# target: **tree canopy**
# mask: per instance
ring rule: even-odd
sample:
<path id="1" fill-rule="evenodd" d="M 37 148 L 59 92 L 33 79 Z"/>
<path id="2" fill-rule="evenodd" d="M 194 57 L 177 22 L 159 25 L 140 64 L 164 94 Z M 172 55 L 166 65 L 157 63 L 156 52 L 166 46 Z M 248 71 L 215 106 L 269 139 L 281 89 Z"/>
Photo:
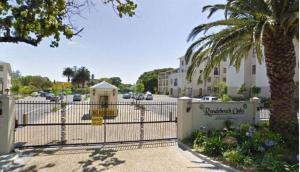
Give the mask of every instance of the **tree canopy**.
<path id="1" fill-rule="evenodd" d="M 84 28 L 77 29 L 71 21 L 71 17 L 75 15 L 80 15 L 80 12 L 89 4 L 93 2 L 90 0 L 84 0 L 80 1 L 74 0 L 2 0 L 0 3 L 0 42 L 13 43 L 25 43 L 36 46 L 45 38 L 49 38 L 52 40 L 50 46 L 53 47 L 58 47 L 62 35 L 68 39 L 70 39 L 74 36 L 79 34 Z M 123 15 L 134 16 L 137 5 L 131 0 L 122 1 L 118 0 L 104 0 L 104 4 L 111 4 L 121 18 Z"/>

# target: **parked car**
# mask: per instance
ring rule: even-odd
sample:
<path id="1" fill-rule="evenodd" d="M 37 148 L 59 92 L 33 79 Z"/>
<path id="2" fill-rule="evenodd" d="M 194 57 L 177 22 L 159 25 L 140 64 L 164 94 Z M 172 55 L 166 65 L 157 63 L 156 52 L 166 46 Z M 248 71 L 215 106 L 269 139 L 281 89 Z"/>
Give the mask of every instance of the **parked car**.
<path id="1" fill-rule="evenodd" d="M 199 100 L 204 101 L 210 102 L 217 101 L 218 101 L 218 98 L 217 97 L 209 96 L 205 96 L 203 97 Z"/>
<path id="2" fill-rule="evenodd" d="M 73 97 L 73 101 L 81 101 L 82 99 L 81 95 L 79 94 L 74 94 Z"/>
<path id="3" fill-rule="evenodd" d="M 129 93 L 125 93 L 124 95 L 123 93 L 123 99 L 130 99 L 131 97 Z"/>
<path id="4" fill-rule="evenodd" d="M 137 95 L 136 93 L 133 93 L 131 96 L 132 99 L 135 99 Z"/>
<path id="5" fill-rule="evenodd" d="M 59 102 L 60 101 L 60 97 L 58 96 L 53 96 L 49 99 L 50 101 Z"/>
<path id="6" fill-rule="evenodd" d="M 54 98 L 54 94 L 50 93 L 48 93 L 45 95 L 46 99 L 47 100 L 51 100 L 52 98 L 53 96 Z"/>
<path id="7" fill-rule="evenodd" d="M 40 92 L 40 96 L 43 97 L 47 97 L 45 96 L 49 93 L 44 92 Z"/>
<path id="8" fill-rule="evenodd" d="M 145 100 L 153 100 L 153 98 L 152 94 L 146 94 L 145 96 Z"/>
<path id="9" fill-rule="evenodd" d="M 144 99 L 144 95 L 142 94 L 137 94 L 135 98 L 137 100 L 143 100 Z"/>
<path id="10" fill-rule="evenodd" d="M 32 92 L 31 95 L 33 97 L 38 97 L 39 96 L 38 92 Z"/>

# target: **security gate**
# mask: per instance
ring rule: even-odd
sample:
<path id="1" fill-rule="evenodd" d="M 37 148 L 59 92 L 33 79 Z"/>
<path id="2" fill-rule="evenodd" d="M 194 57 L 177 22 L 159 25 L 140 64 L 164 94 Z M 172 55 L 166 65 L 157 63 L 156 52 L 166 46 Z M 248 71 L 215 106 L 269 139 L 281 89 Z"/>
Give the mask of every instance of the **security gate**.
<path id="1" fill-rule="evenodd" d="M 176 102 L 160 102 L 134 101 L 120 102 L 104 106 L 102 104 L 83 102 L 74 102 L 62 103 L 42 101 L 16 101 L 16 120 L 15 147 L 19 148 L 24 147 L 49 146 L 82 145 L 106 144 L 113 143 L 142 142 L 154 141 L 173 140 L 177 139 L 177 106 Z"/>

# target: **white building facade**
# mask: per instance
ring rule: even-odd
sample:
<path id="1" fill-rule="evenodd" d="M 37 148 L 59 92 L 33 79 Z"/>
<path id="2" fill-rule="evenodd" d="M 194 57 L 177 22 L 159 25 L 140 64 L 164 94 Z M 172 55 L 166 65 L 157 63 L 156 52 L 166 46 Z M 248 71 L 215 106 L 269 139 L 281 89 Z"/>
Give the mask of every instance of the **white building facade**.
<path id="1" fill-rule="evenodd" d="M 214 69 L 212 71 L 206 80 L 198 80 L 199 76 L 203 71 L 206 64 L 202 63 L 199 67 L 197 67 L 193 74 L 191 83 L 186 80 L 187 71 L 190 64 L 186 64 L 184 56 L 179 58 L 180 63 L 179 68 L 170 73 L 168 77 L 169 79 L 169 83 L 168 87 L 169 91 L 169 95 L 175 97 L 185 96 L 192 97 L 199 97 L 207 95 L 217 95 L 219 91 L 215 84 L 220 81 L 222 81 L 227 84 L 228 90 L 228 95 L 232 97 L 253 96 L 252 89 L 253 87 L 257 87 L 260 91 L 260 93 L 254 96 L 263 97 L 270 98 L 270 90 L 268 78 L 266 72 L 266 65 L 264 59 L 263 59 L 261 64 L 259 64 L 254 51 L 250 51 L 248 57 L 241 61 L 240 69 L 238 70 L 233 66 L 229 66 L 229 60 L 225 59 Z M 299 81 L 299 47 L 298 42 L 295 42 L 295 47 L 297 63 L 296 65 L 294 81 L 297 82 Z M 238 94 L 238 89 L 245 83 L 246 90 L 245 94 Z"/>
<path id="2" fill-rule="evenodd" d="M 12 74 L 11 65 L 8 63 L 1 61 L 0 62 L 0 94 L 9 94 L 9 90 L 11 87 L 11 78 Z"/>

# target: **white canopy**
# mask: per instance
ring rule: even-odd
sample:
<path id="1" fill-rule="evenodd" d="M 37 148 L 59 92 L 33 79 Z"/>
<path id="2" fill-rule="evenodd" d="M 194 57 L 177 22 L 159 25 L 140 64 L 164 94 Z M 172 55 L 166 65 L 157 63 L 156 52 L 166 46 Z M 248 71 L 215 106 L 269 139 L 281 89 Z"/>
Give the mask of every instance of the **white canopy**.
<path id="1" fill-rule="evenodd" d="M 108 83 L 109 82 L 103 81 L 97 84 L 92 86 L 91 88 L 96 89 L 114 89 L 118 90 L 118 88 L 117 87 L 113 85 Z"/>

